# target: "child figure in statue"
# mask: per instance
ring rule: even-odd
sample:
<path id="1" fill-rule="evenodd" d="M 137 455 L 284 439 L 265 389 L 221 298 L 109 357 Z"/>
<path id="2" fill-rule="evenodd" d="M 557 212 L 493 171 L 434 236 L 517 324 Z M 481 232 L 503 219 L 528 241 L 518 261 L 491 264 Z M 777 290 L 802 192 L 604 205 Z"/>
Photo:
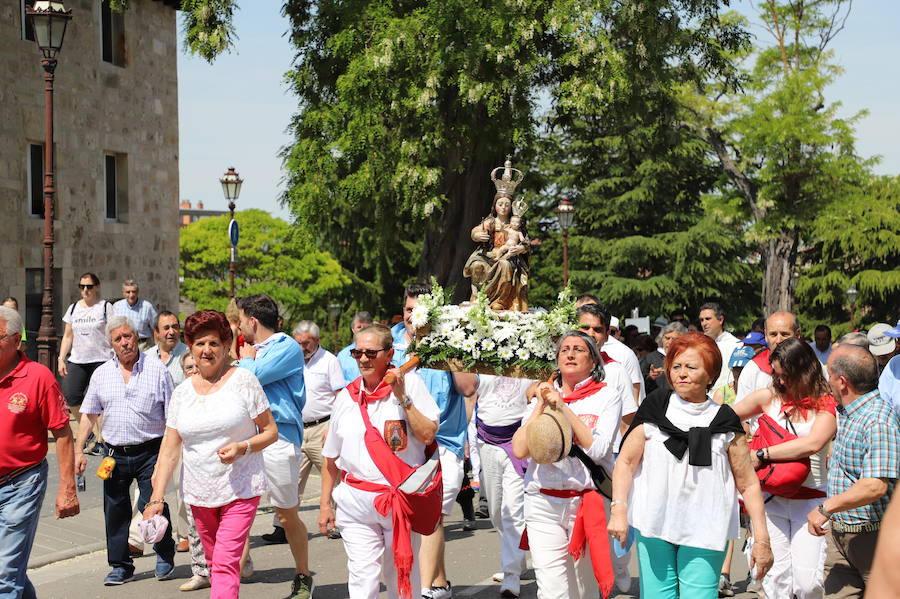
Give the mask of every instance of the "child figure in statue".
<path id="1" fill-rule="evenodd" d="M 504 259 L 509 257 L 511 251 L 519 246 L 523 246 L 526 242 L 525 237 L 521 232 L 522 222 L 522 217 L 513 215 L 510 219 L 509 225 L 507 227 L 507 232 L 508 236 L 507 240 L 503 245 L 488 252 L 487 256 L 494 259 Z"/>

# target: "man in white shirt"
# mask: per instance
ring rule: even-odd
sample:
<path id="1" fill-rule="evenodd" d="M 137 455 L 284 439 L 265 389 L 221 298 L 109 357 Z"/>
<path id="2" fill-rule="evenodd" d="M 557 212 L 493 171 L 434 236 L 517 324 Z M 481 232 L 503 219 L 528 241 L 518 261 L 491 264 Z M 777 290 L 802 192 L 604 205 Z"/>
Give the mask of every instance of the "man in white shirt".
<path id="1" fill-rule="evenodd" d="M 735 402 L 742 400 L 748 394 L 759 389 L 765 388 L 772 385 L 771 368 L 768 364 L 768 356 L 781 342 L 790 337 L 800 337 L 800 329 L 795 315 L 785 311 L 778 311 L 768 317 L 766 321 L 766 340 L 768 344 L 768 349 L 760 353 L 746 365 L 741 373 L 738 383 Z"/>
<path id="2" fill-rule="evenodd" d="M 722 367 L 718 377 L 713 385 L 713 389 L 717 389 L 727 384 L 731 376 L 731 371 L 728 365 L 732 352 L 742 344 L 739 339 L 724 329 L 725 315 L 720 303 L 708 302 L 702 305 L 699 312 L 699 319 L 704 334 L 715 341 L 722 357 Z"/>
<path id="3" fill-rule="evenodd" d="M 594 315 L 590 318 L 599 318 L 603 331 L 596 331 L 589 322 L 587 332 L 606 356 L 619 363 L 627 372 L 632 382 L 635 403 L 640 403 L 646 395 L 644 379 L 637 356 L 631 349 L 612 334 L 613 325 L 618 328 L 619 322 L 617 317 L 609 315 L 609 311 L 600 303 L 595 296 L 586 294 L 578 298 L 576 305 L 579 309 L 585 306 L 593 304 L 598 306 L 602 312 L 608 315 L 604 318 Z"/>
<path id="4" fill-rule="evenodd" d="M 157 312 L 152 303 L 139 297 L 139 287 L 135 280 L 129 279 L 123 282 L 123 294 L 124 298 L 116 302 L 113 306 L 114 314 L 128 318 L 134 323 L 139 340 L 139 350 L 146 351 L 153 343 L 153 336 L 152 332 L 157 316 Z"/>
<path id="5" fill-rule="evenodd" d="M 832 333 L 830 328 L 826 325 L 818 325 L 814 331 L 814 341 L 809 344 L 811 346 L 819 361 L 823 366 L 827 365 L 828 359 L 832 350 Z"/>
<path id="6" fill-rule="evenodd" d="M 304 360 L 303 376 L 306 388 L 306 402 L 302 411 L 304 432 L 304 439 L 301 449 L 302 455 L 298 488 L 298 506 L 302 501 L 305 487 L 313 466 L 321 473 L 323 461 L 322 450 L 327 432 L 336 394 L 347 385 L 338 360 L 335 355 L 320 346 L 320 329 L 316 323 L 306 320 L 298 323 L 293 332 L 293 337 L 302 348 Z M 287 543 L 286 536 L 275 516 L 274 520 L 275 529 L 272 533 L 261 535 L 265 541 L 271 543 Z M 340 538 L 340 533 L 336 530 L 328 536 L 332 538 Z"/>
<path id="7" fill-rule="evenodd" d="M 189 347 L 181 341 L 180 336 L 181 329 L 178 316 L 168 310 L 164 310 L 158 314 L 155 320 L 154 327 L 157 343 L 158 344 L 148 349 L 145 353 L 160 360 L 167 368 L 176 387 L 185 379 L 180 356 L 189 351 Z"/>

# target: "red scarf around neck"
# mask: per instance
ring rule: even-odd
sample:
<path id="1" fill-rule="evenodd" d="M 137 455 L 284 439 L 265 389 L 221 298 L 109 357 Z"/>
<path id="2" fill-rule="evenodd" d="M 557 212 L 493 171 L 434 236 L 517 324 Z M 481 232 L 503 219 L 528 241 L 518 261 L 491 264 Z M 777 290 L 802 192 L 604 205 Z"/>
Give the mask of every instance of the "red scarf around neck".
<path id="1" fill-rule="evenodd" d="M 347 389 L 353 401 L 359 403 L 364 400 L 367 403 L 372 403 L 388 397 L 392 391 L 392 387 L 382 380 L 371 393 L 365 389 L 365 385 L 361 376 L 347 385 Z"/>
<path id="2" fill-rule="evenodd" d="M 588 383 L 576 388 L 569 394 L 566 396 L 560 388 L 559 392 L 564 402 L 571 403 L 592 395 L 600 391 L 606 386 L 606 382 L 601 382 L 591 379 Z"/>

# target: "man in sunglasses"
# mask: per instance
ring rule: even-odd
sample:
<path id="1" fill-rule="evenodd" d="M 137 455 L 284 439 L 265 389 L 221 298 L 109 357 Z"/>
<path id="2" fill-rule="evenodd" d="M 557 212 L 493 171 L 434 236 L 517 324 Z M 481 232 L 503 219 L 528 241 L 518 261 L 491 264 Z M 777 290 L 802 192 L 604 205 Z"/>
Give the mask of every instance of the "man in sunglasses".
<path id="1" fill-rule="evenodd" d="M 445 517 L 450 513 L 463 481 L 463 466 L 467 427 L 474 406 L 477 375 L 465 373 L 451 373 L 444 371 L 428 369 L 416 369 L 417 374 L 423 381 L 440 410 L 439 428 L 436 438 L 439 447 L 444 487 L 442 513 Z M 446 575 L 444 560 L 444 546 L 445 538 L 443 526 L 439 526 L 433 535 L 423 536 L 419 559 L 422 587 L 422 597 L 428 599 L 441 599 L 453 596 L 451 586 Z M 419 283 L 406 288 L 404 296 L 402 335 L 395 335 L 393 365 L 400 366 L 407 360 L 406 351 L 415 336 L 415 329 L 411 323 L 411 317 L 419 296 L 430 292 L 429 288 Z"/>

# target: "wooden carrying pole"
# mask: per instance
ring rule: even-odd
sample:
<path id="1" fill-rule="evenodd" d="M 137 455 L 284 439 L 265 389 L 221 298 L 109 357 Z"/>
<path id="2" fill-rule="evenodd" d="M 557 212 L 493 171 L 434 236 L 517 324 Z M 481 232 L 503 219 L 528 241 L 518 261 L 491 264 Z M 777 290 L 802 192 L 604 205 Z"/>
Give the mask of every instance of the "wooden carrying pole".
<path id="1" fill-rule="evenodd" d="M 403 364 L 397 368 L 401 374 L 405 374 L 417 367 L 420 362 L 419 358 L 415 356 L 412 356 Z M 396 378 L 393 372 L 388 371 L 383 380 L 386 384 L 391 385 L 395 382 Z"/>

